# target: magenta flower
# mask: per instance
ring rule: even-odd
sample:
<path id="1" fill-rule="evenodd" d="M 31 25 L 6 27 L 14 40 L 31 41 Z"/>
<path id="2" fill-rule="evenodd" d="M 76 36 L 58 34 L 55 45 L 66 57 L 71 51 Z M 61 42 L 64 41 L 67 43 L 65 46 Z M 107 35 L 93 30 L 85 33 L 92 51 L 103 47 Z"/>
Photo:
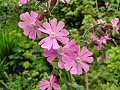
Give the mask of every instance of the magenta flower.
<path id="1" fill-rule="evenodd" d="M 65 29 L 62 28 L 65 26 L 64 22 L 62 22 L 62 21 L 58 23 L 58 26 L 57 24 L 57 20 L 55 17 L 52 21 L 51 19 L 51 25 L 47 22 L 46 21 L 43 25 L 44 29 L 42 27 L 38 29 L 40 30 L 40 31 L 45 33 L 49 35 L 49 36 L 40 41 L 38 44 L 42 46 L 40 47 L 50 50 L 51 48 L 55 49 L 59 49 L 60 47 L 60 45 L 58 43 L 59 40 L 62 44 L 64 44 L 68 43 L 69 40 L 70 39 L 65 36 L 69 35 L 69 32 Z"/>
<path id="2" fill-rule="evenodd" d="M 64 3 L 67 2 L 67 3 L 71 1 L 69 0 L 60 0 Z"/>
<path id="3" fill-rule="evenodd" d="M 96 34 L 92 34 L 92 38 L 95 42 L 95 46 L 98 50 L 102 50 L 103 46 L 103 45 L 101 44 L 106 43 L 106 39 L 103 38 L 99 39 L 98 38 Z"/>
<path id="4" fill-rule="evenodd" d="M 32 11 L 31 12 L 30 14 L 27 12 L 23 14 L 20 15 L 20 19 L 24 21 L 23 22 L 19 22 L 18 24 L 20 28 L 21 27 L 24 31 L 24 35 L 27 35 L 25 36 L 29 35 L 30 38 L 34 40 L 36 39 L 36 32 L 38 35 L 38 37 L 41 37 L 42 34 L 41 31 L 38 30 L 39 26 L 40 28 L 42 23 L 39 21 L 37 19 L 38 14 L 36 12 Z"/>
<path id="5" fill-rule="evenodd" d="M 91 57 L 93 53 L 91 52 L 85 47 L 82 48 L 81 53 L 80 51 L 80 47 L 78 47 L 78 51 L 74 57 L 70 57 L 73 58 L 68 60 L 63 60 L 64 64 L 65 62 L 64 66 L 67 72 L 68 71 L 70 70 L 71 74 L 76 74 L 81 75 L 82 73 L 82 69 L 84 69 L 86 73 L 87 72 L 89 71 L 89 67 L 86 63 L 86 62 L 91 63 L 93 62 L 93 57 Z"/>
<path id="6" fill-rule="evenodd" d="M 49 81 L 47 80 L 41 80 L 40 83 L 40 90 L 47 90 L 45 89 L 49 90 L 53 90 L 52 88 L 54 88 L 54 90 L 59 90 L 60 90 L 60 88 L 58 84 L 56 82 L 56 77 L 53 75 L 51 76 Z"/>
<path id="7" fill-rule="evenodd" d="M 110 35 L 110 33 L 105 33 L 107 34 L 103 37 L 101 37 L 101 41 L 105 44 L 106 44 L 107 40 L 111 40 Z"/>
<path id="8" fill-rule="evenodd" d="M 118 32 L 119 28 L 118 26 L 119 20 L 118 18 L 117 18 L 113 19 L 111 21 L 113 28 L 116 32 L 116 33 L 120 33 Z"/>
<path id="9" fill-rule="evenodd" d="M 25 4 L 29 1 L 31 0 L 19 0 L 20 5 L 21 4 Z"/>
<path id="10" fill-rule="evenodd" d="M 52 63 L 50 62 L 52 62 L 58 57 L 60 57 L 60 60 L 58 62 L 58 66 L 62 69 L 64 69 L 64 64 L 63 59 L 65 61 L 66 59 L 66 61 L 72 57 L 74 57 L 74 54 L 77 50 L 77 46 L 75 40 L 71 40 L 70 42 L 65 45 L 65 46 L 58 49 L 57 50 L 53 49 L 47 50 L 46 48 L 44 51 L 44 56 L 49 58 L 47 58 L 48 62 Z"/>

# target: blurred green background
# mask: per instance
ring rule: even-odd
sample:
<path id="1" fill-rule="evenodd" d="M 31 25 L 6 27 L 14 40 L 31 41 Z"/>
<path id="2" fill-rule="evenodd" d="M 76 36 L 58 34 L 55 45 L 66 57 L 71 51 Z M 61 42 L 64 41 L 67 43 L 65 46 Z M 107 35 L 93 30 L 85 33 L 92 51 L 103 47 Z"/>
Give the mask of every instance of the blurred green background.
<path id="1" fill-rule="evenodd" d="M 21 7 L 18 4 L 18 0 L 0 0 L 0 90 L 31 90 L 35 88 L 39 90 L 40 89 L 36 88 L 38 86 L 39 82 L 42 78 L 46 78 L 52 73 L 57 72 L 52 70 L 54 66 L 55 70 L 61 71 L 60 69 L 56 67 L 55 63 L 53 63 L 53 67 L 52 66 L 52 65 L 48 63 L 46 58 L 43 57 L 43 49 L 39 46 L 38 45 L 38 41 L 39 43 L 40 39 L 38 39 L 34 41 L 23 35 L 23 30 L 18 27 L 18 22 L 20 21 L 19 16 L 21 14 L 25 12 L 33 10 L 34 11 L 42 11 L 45 7 L 45 5 L 44 0 L 31 0 L 28 4 Z M 98 19 L 102 19 L 108 22 L 110 22 L 112 18 L 120 18 L 120 1 L 118 0 L 71 0 L 68 4 L 64 4 L 60 2 L 58 3 L 52 12 L 51 17 L 51 19 L 55 17 L 59 20 L 64 20 L 66 24 L 66 28 L 70 31 L 70 39 L 74 39 L 76 40 L 78 45 L 83 46 L 82 41 L 81 39 L 84 32 L 86 30 L 96 23 Z M 109 61 L 105 61 L 97 62 L 97 58 L 100 54 L 98 50 L 94 49 L 92 48 L 94 47 L 89 48 L 94 52 L 94 62 L 90 65 L 91 69 L 89 73 L 88 72 L 89 80 L 89 90 L 120 90 L 120 39 L 120 35 L 114 35 L 114 39 L 117 44 L 116 46 L 112 41 L 108 42 L 106 46 L 105 47 L 104 53 L 106 53 L 110 56 L 110 60 Z M 78 76 L 73 75 L 72 77 L 73 81 L 77 83 L 75 87 L 79 85 L 80 86 L 84 88 L 85 84 L 85 74 Z M 61 90 L 70 90 L 65 87 L 70 86 L 74 87 L 70 84 L 60 82 L 62 87 Z M 62 69 L 61 75 L 63 77 L 69 82 L 69 74 L 65 74 L 67 73 L 63 70 Z M 110 7 L 106 10 L 105 5 L 106 1 L 110 3 Z M 83 90 L 78 87 L 79 88 L 72 88 L 71 90 Z M 40 2 L 40 4 L 39 5 L 36 3 Z M 43 22 L 45 21 L 44 19 Z"/>

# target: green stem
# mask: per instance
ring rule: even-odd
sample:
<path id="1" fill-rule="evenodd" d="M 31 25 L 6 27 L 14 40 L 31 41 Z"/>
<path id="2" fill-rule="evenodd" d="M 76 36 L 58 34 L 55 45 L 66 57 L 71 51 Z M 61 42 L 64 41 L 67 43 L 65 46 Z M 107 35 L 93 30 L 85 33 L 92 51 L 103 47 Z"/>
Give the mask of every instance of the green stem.
<path id="1" fill-rule="evenodd" d="M 88 79 L 88 75 L 86 71 L 85 80 L 86 86 L 85 84 L 86 90 L 89 90 Z"/>
<path id="2" fill-rule="evenodd" d="M 118 0 L 118 3 L 117 9 L 118 11 L 119 7 L 120 0 Z"/>

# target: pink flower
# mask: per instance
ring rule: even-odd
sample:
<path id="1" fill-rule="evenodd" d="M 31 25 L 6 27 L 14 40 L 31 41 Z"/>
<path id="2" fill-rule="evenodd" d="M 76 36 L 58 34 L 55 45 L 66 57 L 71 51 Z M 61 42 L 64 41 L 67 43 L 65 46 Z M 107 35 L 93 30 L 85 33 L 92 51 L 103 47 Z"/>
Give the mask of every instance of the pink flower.
<path id="1" fill-rule="evenodd" d="M 40 89 L 43 90 L 47 90 L 45 89 L 49 90 L 53 90 L 51 89 L 54 88 L 54 90 L 60 90 L 60 88 L 58 84 L 56 82 L 56 77 L 53 75 L 51 76 L 49 81 L 47 80 L 41 80 L 40 83 Z"/>
<path id="2" fill-rule="evenodd" d="M 67 3 L 71 1 L 69 0 L 60 0 L 64 3 L 67 2 Z"/>
<path id="3" fill-rule="evenodd" d="M 107 54 L 106 56 L 106 60 L 110 60 L 110 58 Z"/>
<path id="4" fill-rule="evenodd" d="M 65 46 L 58 49 L 57 50 L 53 49 L 47 50 L 46 48 L 44 51 L 44 56 L 49 58 L 46 59 L 50 62 L 50 63 L 54 61 L 57 57 L 60 57 L 60 60 L 58 61 L 58 65 L 62 70 L 64 68 L 64 64 L 63 60 L 66 61 L 64 60 L 68 61 L 67 60 L 71 58 L 69 57 L 74 57 L 74 54 L 77 50 L 77 46 L 75 40 L 71 40 L 70 42 L 65 45 Z"/>
<path id="5" fill-rule="evenodd" d="M 93 57 L 91 57 L 93 53 L 91 52 L 85 47 L 82 48 L 81 52 L 79 51 L 80 49 L 80 47 L 78 47 L 78 51 L 74 57 L 72 57 L 72 59 L 67 60 L 63 60 L 64 64 L 65 62 L 64 66 L 67 72 L 68 71 L 70 70 L 71 74 L 78 74 L 78 75 L 82 74 L 82 69 L 84 69 L 86 73 L 87 72 L 89 71 L 89 67 L 86 63 L 86 62 L 91 63 L 93 62 Z"/>
<path id="6" fill-rule="evenodd" d="M 118 26 L 119 20 L 118 18 L 117 18 L 113 19 L 111 21 L 113 28 L 116 32 L 116 33 L 120 33 L 118 32 L 119 28 Z"/>
<path id="7" fill-rule="evenodd" d="M 99 63 L 102 59 L 103 61 L 103 58 L 101 54 L 97 59 L 97 60 Z"/>
<path id="8" fill-rule="evenodd" d="M 49 35 L 49 36 L 40 41 L 38 44 L 42 46 L 40 47 L 50 50 L 51 48 L 55 49 L 59 49 L 60 47 L 60 45 L 58 43 L 59 40 L 62 44 L 64 44 L 68 43 L 69 40 L 70 39 L 65 36 L 69 35 L 69 32 L 65 29 L 62 28 L 65 26 L 64 22 L 62 22 L 62 21 L 58 23 L 58 26 L 57 24 L 57 20 L 55 17 L 52 21 L 51 19 L 51 25 L 47 22 L 46 21 L 43 25 L 44 29 L 42 27 L 38 29 L 40 30 L 40 31 L 45 33 Z"/>
<path id="9" fill-rule="evenodd" d="M 105 44 L 106 44 L 107 40 L 111 40 L 110 35 L 110 33 L 105 33 L 107 34 L 103 37 L 101 37 L 102 42 Z"/>
<path id="10" fill-rule="evenodd" d="M 110 5 L 110 3 L 109 2 L 105 3 L 106 10 L 107 9 L 108 9 Z"/>
<path id="11" fill-rule="evenodd" d="M 21 4 L 25 4 L 29 1 L 31 0 L 19 0 L 20 5 Z"/>
<path id="12" fill-rule="evenodd" d="M 103 46 L 102 44 L 106 42 L 106 39 L 100 38 L 102 39 L 98 39 L 97 35 L 96 34 L 92 34 L 92 38 L 95 42 L 95 46 L 98 50 L 102 50 Z"/>
<path id="13" fill-rule="evenodd" d="M 42 34 L 41 31 L 38 30 L 39 26 L 40 28 L 42 23 L 39 21 L 37 19 L 38 14 L 36 12 L 32 11 L 31 12 L 30 14 L 27 12 L 23 14 L 20 15 L 20 19 L 24 21 L 23 22 L 19 22 L 18 24 L 20 28 L 21 27 L 24 31 L 24 35 L 26 35 L 26 37 L 29 33 L 29 37 L 34 40 L 36 39 L 36 32 L 38 35 L 38 37 L 41 37 Z"/>
<path id="14" fill-rule="evenodd" d="M 98 21 L 97 19 L 97 24 L 104 24 L 106 22 L 101 19 L 99 19 Z"/>

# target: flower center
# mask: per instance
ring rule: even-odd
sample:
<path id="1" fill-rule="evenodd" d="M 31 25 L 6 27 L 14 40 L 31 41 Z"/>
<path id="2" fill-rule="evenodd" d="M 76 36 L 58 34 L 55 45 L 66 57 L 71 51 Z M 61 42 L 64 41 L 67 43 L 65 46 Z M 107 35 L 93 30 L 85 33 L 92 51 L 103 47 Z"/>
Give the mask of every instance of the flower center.
<path id="1" fill-rule="evenodd" d="M 64 51 L 63 48 L 60 48 L 57 52 L 58 54 L 63 55 L 64 55 Z"/>
<path id="2" fill-rule="evenodd" d="M 78 56 L 76 59 L 77 62 L 80 62 L 81 60 Z"/>
<path id="3" fill-rule="evenodd" d="M 56 36 L 54 32 L 53 31 L 50 35 L 50 37 L 55 38 Z"/>
<path id="4" fill-rule="evenodd" d="M 29 26 L 34 27 L 35 25 L 35 23 L 33 21 L 32 24 L 31 22 Z"/>

